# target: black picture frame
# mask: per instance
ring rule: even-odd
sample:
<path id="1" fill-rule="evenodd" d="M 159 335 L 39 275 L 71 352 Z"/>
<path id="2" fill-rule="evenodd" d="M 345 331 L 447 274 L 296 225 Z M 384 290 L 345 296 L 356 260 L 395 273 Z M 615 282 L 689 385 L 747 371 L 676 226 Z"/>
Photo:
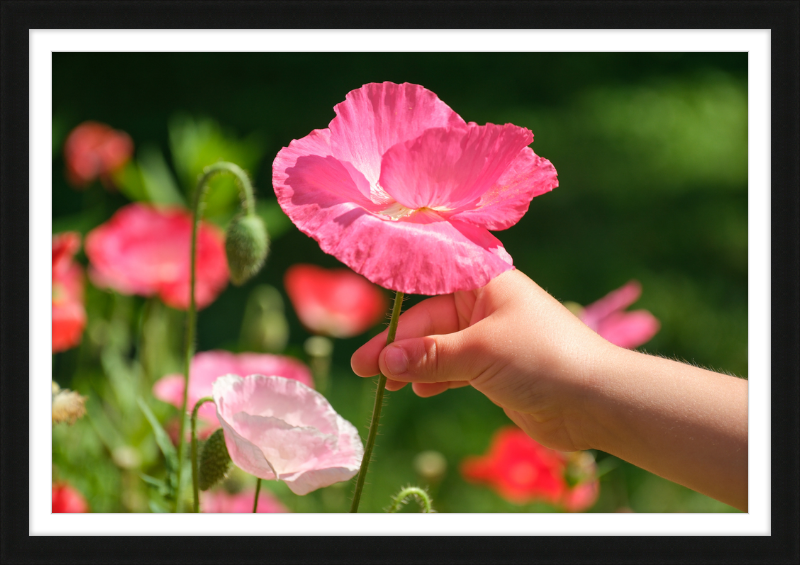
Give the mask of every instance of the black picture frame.
<path id="1" fill-rule="evenodd" d="M 257 2 L 237 1 L 181 2 L 6 2 L 2 3 L 0 160 L 0 325 L 0 418 L 1 434 L 0 560 L 4 563 L 141 563 L 339 563 L 390 563 L 669 562 L 788 563 L 800 561 L 800 499 L 798 495 L 800 419 L 797 400 L 800 396 L 800 185 L 800 93 L 800 2 L 705 2 L 566 1 L 554 2 L 428 2 L 300 1 Z M 264 28 L 307 29 L 339 28 L 470 29 L 771 29 L 771 176 L 772 248 L 771 372 L 772 476 L 771 535 L 763 537 L 523 537 L 272 537 L 223 538 L 121 537 L 33 537 L 28 534 L 29 420 L 29 371 L 28 248 L 30 204 L 29 186 L 29 29 L 73 29 L 223 29 Z"/>

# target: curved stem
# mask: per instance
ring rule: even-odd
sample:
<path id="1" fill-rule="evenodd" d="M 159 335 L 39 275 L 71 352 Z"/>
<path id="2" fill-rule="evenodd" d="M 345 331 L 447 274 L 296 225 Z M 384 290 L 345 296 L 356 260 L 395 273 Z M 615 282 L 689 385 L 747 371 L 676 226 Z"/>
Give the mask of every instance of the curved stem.
<path id="1" fill-rule="evenodd" d="M 401 505 L 406 503 L 406 499 L 410 496 L 414 497 L 420 505 L 423 513 L 433 513 L 432 501 L 427 491 L 419 487 L 413 486 L 408 486 L 400 490 L 392 499 L 392 504 L 387 511 L 389 513 L 394 513 L 398 511 Z"/>
<path id="2" fill-rule="evenodd" d="M 177 513 L 180 509 L 180 495 L 182 484 L 182 471 L 184 460 L 184 438 L 190 374 L 189 374 L 195 336 L 196 322 L 196 305 L 195 300 L 197 235 L 202 214 L 202 203 L 211 177 L 220 172 L 226 171 L 235 175 L 239 181 L 240 190 L 242 195 L 242 205 L 247 215 L 256 213 L 252 186 L 245 172 L 235 164 L 226 162 L 219 162 L 205 168 L 196 188 L 192 206 L 193 216 L 190 252 L 190 281 L 189 304 L 186 321 L 184 372 L 184 386 L 178 442 L 177 493 L 174 510 Z"/>
<path id="3" fill-rule="evenodd" d="M 381 413 L 383 404 L 383 400 L 387 378 L 381 373 L 379 377 L 376 393 L 374 407 L 364 454 L 358 476 L 350 511 L 352 513 L 357 512 L 363 487 L 375 442 Z M 397 291 L 395 298 L 387 338 L 386 345 L 391 344 L 395 339 L 404 293 Z"/>
<path id="4" fill-rule="evenodd" d="M 203 397 L 195 404 L 191 418 L 191 451 L 192 473 L 194 512 L 199 513 L 199 487 L 198 489 L 199 474 L 197 456 L 197 442 L 196 423 L 198 411 L 201 405 L 207 402 L 213 402 L 213 398 L 209 397 Z"/>
<path id="5" fill-rule="evenodd" d="M 253 508 L 253 513 L 257 513 L 258 504 L 259 500 L 259 496 L 261 487 L 261 479 L 258 477 L 256 477 L 257 481 L 256 480 L 256 485 L 254 501 Z"/>

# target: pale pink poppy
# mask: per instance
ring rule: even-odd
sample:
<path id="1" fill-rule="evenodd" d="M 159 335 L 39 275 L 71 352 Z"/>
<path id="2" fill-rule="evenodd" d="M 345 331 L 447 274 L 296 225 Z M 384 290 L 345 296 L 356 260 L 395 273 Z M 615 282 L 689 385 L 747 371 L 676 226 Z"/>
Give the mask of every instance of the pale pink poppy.
<path id="1" fill-rule="evenodd" d="M 395 291 L 431 295 L 478 288 L 497 275 L 513 268 L 511 257 L 489 230 L 503 230 L 517 223 L 528 209 L 531 198 L 557 187 L 556 171 L 548 160 L 536 156 L 528 146 L 534 139 L 530 130 L 510 124 L 503 125 L 467 123 L 432 92 L 417 84 L 371 83 L 349 93 L 334 109 L 336 115 L 327 129 L 315 130 L 281 150 L 273 163 L 273 185 L 281 207 L 301 231 L 314 238 L 324 250 L 376 284 Z"/>
<path id="2" fill-rule="evenodd" d="M 201 510 L 205 513 L 252 513 L 255 492 L 253 491 L 230 494 L 223 490 L 202 492 L 201 497 Z M 257 513 L 284 513 L 288 512 L 287 508 L 272 494 L 263 490 L 260 493 L 257 509 Z"/>
<path id="3" fill-rule="evenodd" d="M 64 144 L 64 156 L 66 164 L 68 182 L 77 188 L 84 188 L 98 177 L 106 187 L 112 185 L 111 174 L 121 168 L 131 157 L 133 150 L 133 142 L 127 133 L 113 129 L 107 125 L 100 123 L 88 121 L 81 124 L 71 131 Z"/>
<path id="4" fill-rule="evenodd" d="M 284 481 L 295 494 L 303 495 L 317 489 L 350 479 L 358 472 L 363 455 L 363 446 L 355 427 L 338 415 L 322 395 L 298 381 L 275 376 L 253 375 L 243 378 L 233 375 L 218 378 L 213 387 L 213 395 L 219 420 L 223 428 L 227 447 L 233 463 L 246 472 L 263 479 Z"/>
<path id="5" fill-rule="evenodd" d="M 313 388 L 312 376 L 309 369 L 301 362 L 290 357 L 268 354 L 246 353 L 236 354 L 220 350 L 197 353 L 192 360 L 190 368 L 190 382 L 187 408 L 190 412 L 198 400 L 204 397 L 211 396 L 213 383 L 222 375 L 236 375 L 243 377 L 253 374 L 269 374 L 296 380 Z M 156 398 L 180 408 L 182 406 L 184 387 L 184 376 L 180 374 L 172 374 L 163 377 L 154 384 L 153 393 Z M 208 423 L 217 424 L 215 407 L 210 403 L 206 403 L 198 410 L 198 417 Z"/>
<path id="6" fill-rule="evenodd" d="M 630 281 L 625 285 L 584 308 L 580 315 L 581 320 L 601 336 L 613 344 L 626 348 L 634 348 L 647 342 L 657 333 L 660 327 L 659 321 L 647 310 L 640 310 L 627 312 L 623 310 L 637 300 L 641 294 L 641 285 L 636 281 Z"/>
<path id="7" fill-rule="evenodd" d="M 383 292 L 364 278 L 348 269 L 326 269 L 313 265 L 299 264 L 289 267 L 284 276 L 284 286 L 301 322 L 312 332 L 339 338 L 351 337 L 362 333 L 380 321 L 384 316 L 388 306 L 388 302 Z"/>
<path id="8" fill-rule="evenodd" d="M 83 300 L 83 274 L 81 266 L 73 261 L 73 257 L 80 247 L 80 235 L 76 232 L 67 232 L 53 236 L 52 247 L 52 353 L 64 351 L 77 345 L 81 342 L 82 333 L 87 321 Z"/>
<path id="9" fill-rule="evenodd" d="M 169 306 L 180 309 L 188 309 L 190 278 L 190 246 L 192 227 L 192 216 L 187 210 L 175 207 L 159 208 L 148 205 L 134 203 L 121 208 L 106 222 L 89 233 L 86 240 L 86 252 L 91 264 L 89 276 L 98 287 L 111 288 L 121 293 L 148 296 L 157 295 Z M 201 222 L 197 243 L 196 288 L 195 296 L 198 309 L 202 308 L 214 301 L 227 284 L 229 275 L 222 231 L 209 223 Z"/>

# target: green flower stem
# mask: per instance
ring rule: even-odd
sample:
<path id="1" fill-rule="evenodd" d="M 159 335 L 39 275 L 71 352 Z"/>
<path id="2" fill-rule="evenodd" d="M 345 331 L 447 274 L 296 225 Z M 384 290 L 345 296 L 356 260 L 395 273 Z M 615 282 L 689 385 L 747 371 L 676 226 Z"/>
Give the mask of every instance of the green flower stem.
<path id="1" fill-rule="evenodd" d="M 203 397 L 195 404 L 191 418 L 191 451 L 192 473 L 194 512 L 199 514 L 199 491 L 198 484 L 199 478 L 197 446 L 197 438 L 196 425 L 198 410 L 205 402 L 213 402 L 213 397 Z"/>
<path id="2" fill-rule="evenodd" d="M 398 511 L 401 505 L 405 504 L 408 497 L 414 497 L 420 505 L 423 513 L 433 513 L 432 501 L 427 491 L 419 487 L 413 486 L 408 486 L 400 490 L 392 499 L 392 503 L 387 512 L 390 513 L 394 513 Z"/>
<path id="3" fill-rule="evenodd" d="M 258 477 L 256 477 L 256 485 L 254 501 L 253 508 L 253 513 L 257 513 L 257 509 L 258 505 L 259 497 L 261 486 L 261 479 Z"/>
<path id="4" fill-rule="evenodd" d="M 189 307 L 187 311 L 185 342 L 184 377 L 184 387 L 178 443 L 177 494 L 175 502 L 174 512 L 180 511 L 180 495 L 182 484 L 182 470 L 185 456 L 184 449 L 184 443 L 185 424 L 188 400 L 189 381 L 190 377 L 189 373 L 194 344 L 196 325 L 196 307 L 195 300 L 197 235 L 202 214 L 202 203 L 211 177 L 220 172 L 226 171 L 235 175 L 239 181 L 240 190 L 242 195 L 242 205 L 246 214 L 255 214 L 255 206 L 252 186 L 245 172 L 235 164 L 226 162 L 219 162 L 205 168 L 196 188 L 192 207 L 193 217 L 190 253 L 190 286 Z"/>
<path id="5" fill-rule="evenodd" d="M 375 398 L 374 407 L 364 454 L 358 476 L 350 511 L 352 513 L 357 512 L 366 476 L 377 434 L 379 422 L 383 404 L 383 400 L 387 378 L 381 373 L 379 377 Z M 386 345 L 391 344 L 395 339 L 404 293 L 398 291 L 395 297 L 387 338 Z"/>

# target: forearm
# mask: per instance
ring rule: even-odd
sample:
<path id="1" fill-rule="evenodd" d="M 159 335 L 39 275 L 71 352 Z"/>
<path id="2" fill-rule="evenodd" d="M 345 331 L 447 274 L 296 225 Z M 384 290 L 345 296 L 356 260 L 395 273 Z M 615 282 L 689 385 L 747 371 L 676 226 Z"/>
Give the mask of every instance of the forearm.
<path id="1" fill-rule="evenodd" d="M 747 507 L 747 381 L 701 369 L 681 363 L 616 348 L 589 377 L 595 399 L 591 404 L 591 417 L 587 419 L 585 432 L 592 446 L 661 476 L 745 511 Z"/>

